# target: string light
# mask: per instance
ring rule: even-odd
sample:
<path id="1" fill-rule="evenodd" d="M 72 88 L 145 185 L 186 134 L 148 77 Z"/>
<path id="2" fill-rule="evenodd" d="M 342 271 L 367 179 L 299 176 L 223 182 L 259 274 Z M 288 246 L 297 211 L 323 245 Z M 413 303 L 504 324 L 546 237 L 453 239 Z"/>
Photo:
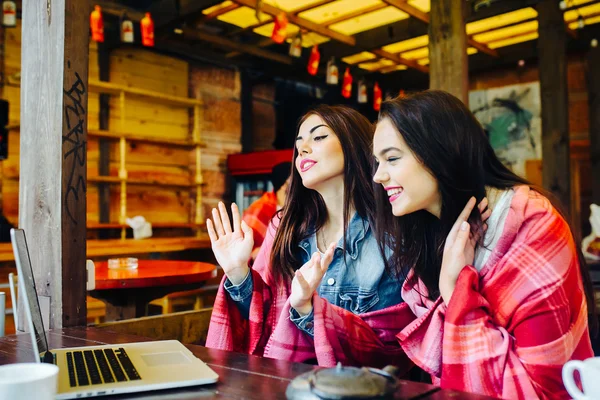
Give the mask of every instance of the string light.
<path id="1" fill-rule="evenodd" d="M 585 26 L 585 22 L 582 16 L 580 14 L 577 20 L 577 25 L 579 29 L 583 29 Z"/>
<path id="2" fill-rule="evenodd" d="M 565 10 L 567 7 L 567 2 L 564 0 L 563 0 L 559 2 L 559 6 L 561 10 Z"/>
<path id="3" fill-rule="evenodd" d="M 592 39 L 590 44 L 592 48 L 596 48 L 598 45 L 598 41 L 595 37 L 594 39 Z"/>

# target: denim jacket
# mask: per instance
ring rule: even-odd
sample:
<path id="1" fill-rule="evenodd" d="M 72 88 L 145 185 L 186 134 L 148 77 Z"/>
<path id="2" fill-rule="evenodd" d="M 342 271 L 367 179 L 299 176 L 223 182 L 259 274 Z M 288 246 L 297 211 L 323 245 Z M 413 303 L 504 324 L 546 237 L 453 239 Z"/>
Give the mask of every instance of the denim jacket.
<path id="1" fill-rule="evenodd" d="M 397 278 L 393 277 L 386 273 L 384 263 L 375 237 L 367 221 L 355 214 L 350 222 L 346 232 L 347 246 L 344 254 L 343 245 L 343 237 L 339 240 L 331 263 L 317 290 L 318 295 L 330 303 L 343 308 L 356 314 L 360 314 L 389 307 L 402 302 L 401 291 L 401 286 Z M 227 279 L 224 286 L 230 296 L 237 304 L 242 314 L 247 318 L 250 306 L 252 293 L 252 277 L 249 273 L 245 280 L 236 287 Z M 318 251 L 315 233 L 299 243 L 298 248 L 303 263 L 308 262 L 314 252 Z M 301 330 L 313 335 L 313 313 L 301 317 L 292 307 L 290 311 L 290 318 Z"/>

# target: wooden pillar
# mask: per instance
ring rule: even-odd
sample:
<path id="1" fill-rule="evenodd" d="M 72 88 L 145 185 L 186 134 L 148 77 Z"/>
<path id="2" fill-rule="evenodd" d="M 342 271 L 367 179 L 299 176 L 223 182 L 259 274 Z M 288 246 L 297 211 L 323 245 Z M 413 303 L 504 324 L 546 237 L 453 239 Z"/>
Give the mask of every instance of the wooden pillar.
<path id="1" fill-rule="evenodd" d="M 544 188 L 552 192 L 560 201 L 565 211 L 569 211 L 570 201 L 570 163 L 568 101 L 566 58 L 566 31 L 562 12 L 557 1 L 553 0 L 541 0 L 537 7 L 539 24 L 539 34 L 538 43 L 542 130 L 542 183 Z"/>
<path id="2" fill-rule="evenodd" d="M 437 0 L 431 2 L 429 33 L 430 85 L 430 89 L 444 90 L 456 96 L 468 105 L 468 59 L 466 47 L 467 41 L 465 27 L 465 1 L 447 0 Z"/>
<path id="3" fill-rule="evenodd" d="M 106 223 L 110 222 L 110 183 L 98 183 L 99 219 L 99 223 Z M 99 80 L 107 83 L 110 79 L 110 49 L 108 43 L 98 43 L 98 56 Z M 99 176 L 110 176 L 110 143 L 108 139 L 99 138 L 99 153 L 98 172 Z M 110 104 L 110 94 L 101 93 L 99 96 L 99 130 L 109 130 Z M 108 238 L 109 231 L 105 229 L 99 229 L 99 238 L 104 239 Z"/>
<path id="4" fill-rule="evenodd" d="M 598 72 L 600 69 L 600 47 L 591 47 L 587 57 L 588 69 L 588 95 L 590 123 L 589 124 L 590 150 L 592 184 L 592 202 L 600 205 L 600 112 L 600 76 Z"/>
<path id="5" fill-rule="evenodd" d="M 19 226 L 26 230 L 38 294 L 42 302 L 49 301 L 51 329 L 86 324 L 86 198 L 87 130 L 89 2 L 77 0 L 29 0 L 23 2 L 22 16 L 21 111 L 19 207 Z"/>

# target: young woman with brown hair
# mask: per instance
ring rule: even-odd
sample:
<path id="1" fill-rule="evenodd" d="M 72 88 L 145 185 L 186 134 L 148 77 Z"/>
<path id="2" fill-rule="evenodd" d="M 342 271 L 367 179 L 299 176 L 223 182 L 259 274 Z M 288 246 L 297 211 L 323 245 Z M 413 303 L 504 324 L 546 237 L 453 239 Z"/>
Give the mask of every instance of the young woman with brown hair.
<path id="1" fill-rule="evenodd" d="M 237 205 L 232 205 L 233 229 L 227 211 L 222 203 L 212 213 L 213 219 L 206 222 L 215 256 L 226 274 L 216 299 L 206 346 L 296 361 L 316 360 L 319 364 L 332 366 L 339 360 L 345 364 L 382 366 L 390 362 L 410 366 L 393 336 L 406 321 L 390 315 L 403 315 L 410 321 L 413 317 L 400 296 L 398 281 L 387 273 L 371 225 L 375 203 L 371 185 L 371 159 L 370 150 L 373 128 L 367 119 L 351 108 L 339 106 L 319 106 L 305 115 L 300 121 L 294 153 L 295 164 L 285 205 L 273 220 L 252 270 L 246 265 L 253 245 L 251 230 L 240 220 Z"/>
<path id="2" fill-rule="evenodd" d="M 413 362 L 431 374 L 433 381 L 442 387 L 506 398 L 568 398 L 561 377 L 562 366 L 571 359 L 584 359 L 593 356 L 588 328 L 588 312 L 596 323 L 590 275 L 568 224 L 542 191 L 509 170 L 497 158 L 481 126 L 465 105 L 452 95 L 441 91 L 428 91 L 383 102 L 373 142 L 373 152 L 377 162 L 375 175 L 377 206 L 379 212 L 376 226 L 381 243 L 393 249 L 389 266 L 399 274 L 409 271 L 402 290 L 403 298 L 418 318 L 401 331 L 397 339 Z M 476 201 L 490 202 L 488 212 L 474 207 Z"/>

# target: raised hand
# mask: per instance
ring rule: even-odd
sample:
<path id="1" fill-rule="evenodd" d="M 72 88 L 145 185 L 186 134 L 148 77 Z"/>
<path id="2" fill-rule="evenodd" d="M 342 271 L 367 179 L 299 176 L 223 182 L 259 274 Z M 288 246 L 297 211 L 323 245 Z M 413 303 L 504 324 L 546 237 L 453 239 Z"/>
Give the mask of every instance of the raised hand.
<path id="1" fill-rule="evenodd" d="M 225 205 L 220 201 L 218 205 L 218 210 L 213 208 L 212 215 L 213 219 L 207 219 L 206 223 L 213 251 L 218 263 L 223 269 L 225 274 L 234 285 L 241 283 L 247 275 L 249 269 L 248 263 L 253 247 L 253 231 L 241 218 L 239 210 L 234 202 L 231 207 L 233 222 L 233 231 L 229 219 Z"/>
<path id="2" fill-rule="evenodd" d="M 336 243 L 332 242 L 322 257 L 319 253 L 314 253 L 310 260 L 297 270 L 292 281 L 290 298 L 290 304 L 300 315 L 308 315 L 312 310 L 312 296 L 318 287 L 332 260 L 335 251 Z"/>
<path id="3" fill-rule="evenodd" d="M 467 220 L 477 202 L 474 196 L 468 202 L 450 231 L 448 235 L 445 243 L 439 282 L 440 293 L 445 303 L 449 304 L 450 299 L 456 284 L 459 274 L 465 266 L 473 264 L 476 245 L 480 239 L 479 235 L 470 233 L 470 226 Z M 491 210 L 487 208 L 488 204 L 487 198 L 483 198 L 478 207 L 480 211 L 484 225 L 483 233 L 487 228 L 487 224 L 485 223 L 491 214 Z"/>

